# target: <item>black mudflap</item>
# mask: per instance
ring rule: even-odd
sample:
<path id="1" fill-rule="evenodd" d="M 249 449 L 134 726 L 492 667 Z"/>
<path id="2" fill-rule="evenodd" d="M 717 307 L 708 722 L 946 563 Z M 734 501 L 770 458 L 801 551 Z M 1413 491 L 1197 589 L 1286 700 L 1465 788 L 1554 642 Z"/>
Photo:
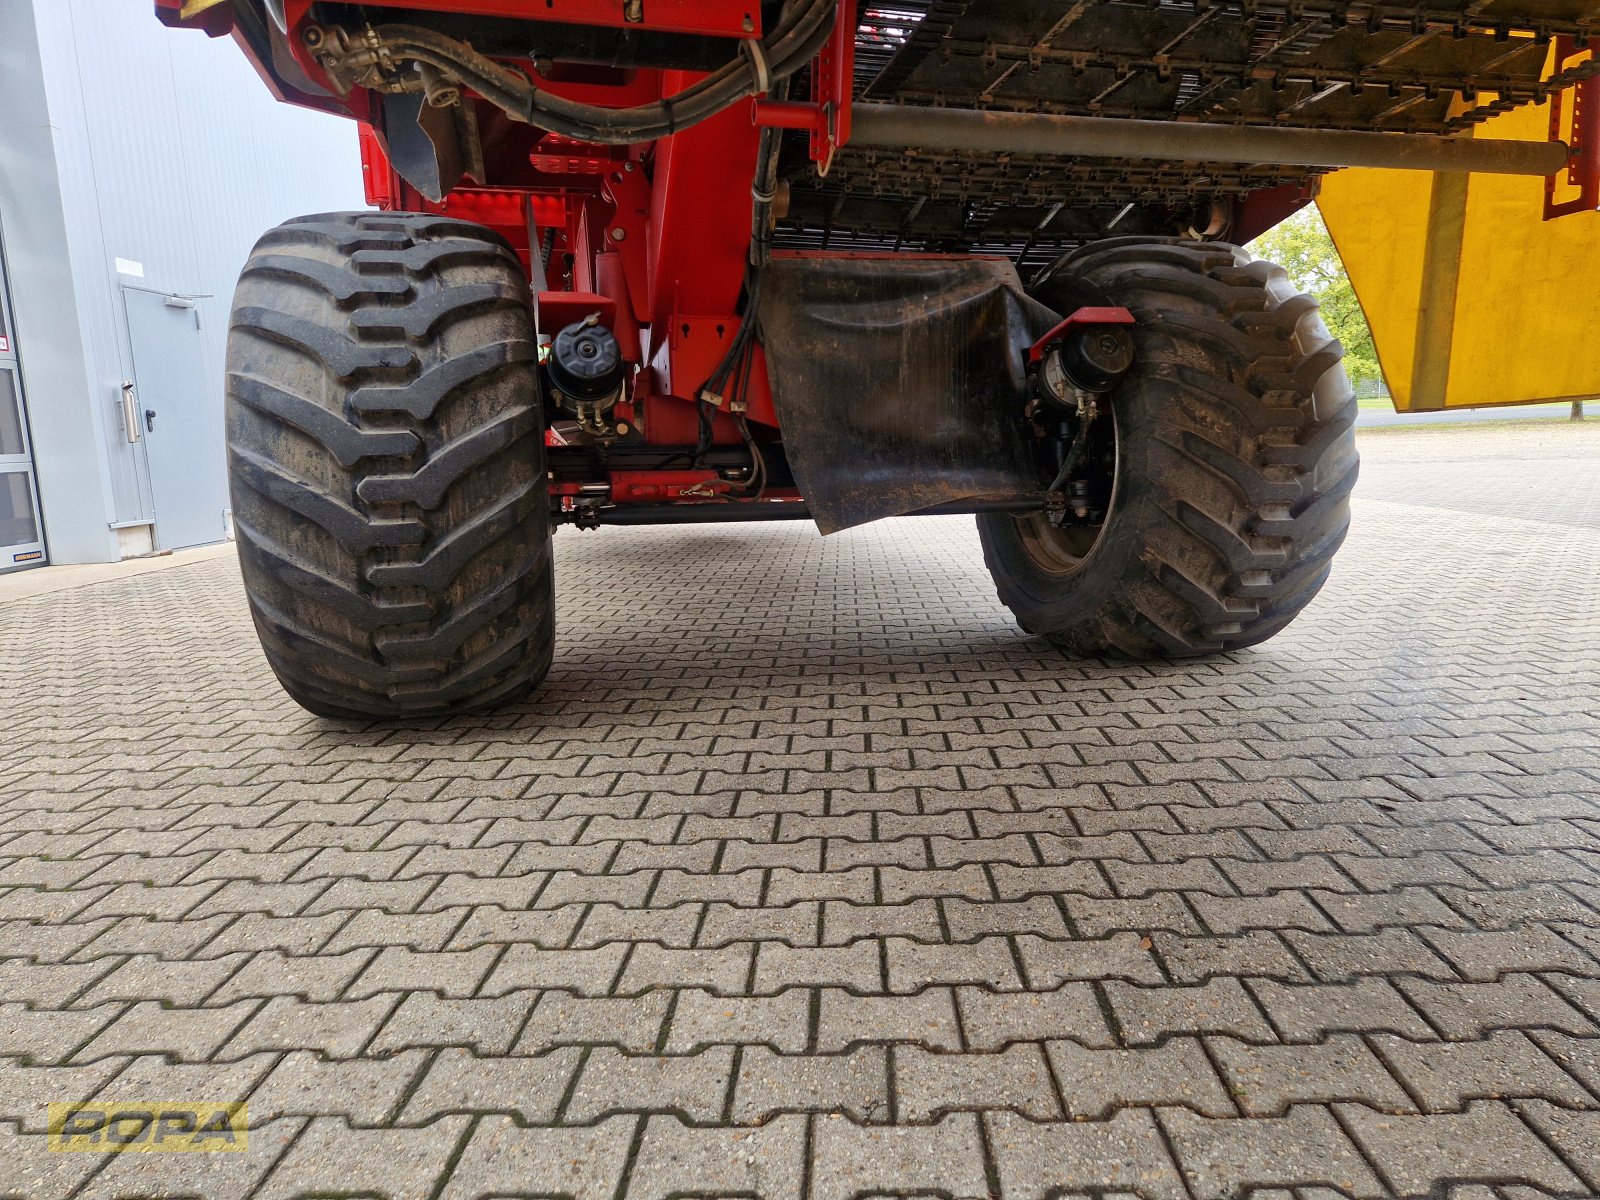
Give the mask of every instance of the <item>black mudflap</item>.
<path id="1" fill-rule="evenodd" d="M 1054 313 L 1026 297 L 1013 266 L 1004 259 L 797 256 L 776 258 L 765 269 L 759 319 L 788 460 L 819 528 L 825 534 L 882 518 L 960 501 L 1019 499 L 1038 495 L 1042 485 L 1024 429 L 1026 348 L 1059 321 Z"/>

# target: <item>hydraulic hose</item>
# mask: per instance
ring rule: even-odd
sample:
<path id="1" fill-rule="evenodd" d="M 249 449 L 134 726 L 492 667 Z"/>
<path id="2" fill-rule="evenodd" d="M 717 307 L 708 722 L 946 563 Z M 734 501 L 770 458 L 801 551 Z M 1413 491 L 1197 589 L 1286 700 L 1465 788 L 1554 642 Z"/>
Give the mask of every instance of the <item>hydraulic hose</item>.
<path id="1" fill-rule="evenodd" d="M 413 25 L 387 25 L 368 30 L 364 38 L 352 38 L 343 59 L 360 58 L 362 70 L 378 64 L 415 63 L 446 71 L 513 118 L 557 134 L 597 144 L 629 144 L 663 138 L 698 123 L 789 76 L 810 61 L 831 32 L 837 12 L 837 0 L 807 0 L 787 8 L 769 37 L 761 43 L 747 43 L 743 54 L 676 95 L 657 102 L 626 108 L 611 108 L 568 100 L 538 87 L 525 75 L 481 54 L 462 41 Z"/>

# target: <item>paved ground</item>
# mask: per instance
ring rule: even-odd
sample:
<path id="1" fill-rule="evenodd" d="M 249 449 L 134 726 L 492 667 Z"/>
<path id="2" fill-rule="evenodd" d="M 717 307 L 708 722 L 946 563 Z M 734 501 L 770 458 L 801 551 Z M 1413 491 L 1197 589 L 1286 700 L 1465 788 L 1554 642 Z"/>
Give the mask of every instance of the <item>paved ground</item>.
<path id="1" fill-rule="evenodd" d="M 0 720 L 6 742 L 0 860 L 0 1192 L 37 1196 L 518 1196 L 629 1200 L 695 1195 L 830 1200 L 875 1195 L 1307 1199 L 1429 1194 L 1475 1200 L 1600 1193 L 1600 422 L 1591 428 L 1371 435 L 1354 538 L 1316 609 L 1271 646 L 1223 660 L 1149 668 L 1066 661 L 1016 634 L 994 601 L 966 519 L 891 523 L 824 542 L 797 527 L 561 534 L 563 642 L 543 697 L 491 721 L 414 730 L 337 728 L 301 714 L 279 695 L 258 658 L 231 562 L 215 560 L 0 606 Z M 246 1154 L 69 1154 L 44 1149 L 45 1103 L 87 1099 L 248 1101 L 254 1127 Z"/>
<path id="2" fill-rule="evenodd" d="M 1499 408 L 1468 409 L 1434 413 L 1395 413 L 1386 400 L 1382 407 L 1361 409 L 1356 426 L 1361 429 L 1396 426 L 1415 427 L 1431 427 L 1464 423 L 1545 420 L 1571 420 L 1571 402 Z M 1600 412 L 1600 403 L 1591 402 L 1587 405 L 1586 419 L 1594 419 Z"/>

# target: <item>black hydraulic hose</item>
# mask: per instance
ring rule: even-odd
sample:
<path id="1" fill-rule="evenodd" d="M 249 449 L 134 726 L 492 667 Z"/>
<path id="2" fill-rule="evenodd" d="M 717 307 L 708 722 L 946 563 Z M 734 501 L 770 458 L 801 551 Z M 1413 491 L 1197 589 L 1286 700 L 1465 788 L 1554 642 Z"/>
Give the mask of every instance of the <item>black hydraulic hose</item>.
<path id="1" fill-rule="evenodd" d="M 422 63 L 450 72 L 490 102 L 515 118 L 556 133 L 599 144 L 629 144 L 668 136 L 703 120 L 789 76 L 808 62 L 830 33 L 837 10 L 835 0 L 808 0 L 785 14 L 758 54 L 765 57 L 765 80 L 754 51 L 732 61 L 675 96 L 651 104 L 625 108 L 613 108 L 570 101 L 539 88 L 524 75 L 481 54 L 463 42 L 415 25 L 385 25 L 370 32 L 389 60 Z"/>
<path id="2" fill-rule="evenodd" d="M 770 258 L 772 235 L 772 211 L 776 198 L 778 183 L 778 171 L 783 133 L 780 129 L 770 127 L 763 130 L 759 143 L 756 172 L 752 185 L 753 206 L 750 263 L 756 268 L 764 267 Z M 772 99 L 779 101 L 787 100 L 789 93 L 789 84 L 786 79 L 776 83 L 772 90 Z"/>
<path id="3" fill-rule="evenodd" d="M 1060 492 L 1066 485 L 1081 459 L 1087 443 L 1087 436 L 1092 419 L 1086 416 L 1080 418 L 1077 430 L 1056 477 L 1046 489 L 1046 495 Z"/>

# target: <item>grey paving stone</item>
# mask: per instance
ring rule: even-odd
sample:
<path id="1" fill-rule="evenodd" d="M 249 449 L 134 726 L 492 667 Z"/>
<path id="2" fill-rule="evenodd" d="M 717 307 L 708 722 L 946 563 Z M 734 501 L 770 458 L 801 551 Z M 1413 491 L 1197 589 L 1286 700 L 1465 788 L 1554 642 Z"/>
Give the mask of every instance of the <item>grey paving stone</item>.
<path id="1" fill-rule="evenodd" d="M 725 995 L 736 995 L 745 991 L 756 949 L 755 944 L 743 943 L 712 949 L 672 949 L 651 943 L 638 943 L 633 946 L 617 988 L 618 993 L 629 994 L 659 988 L 701 988 Z M 764 946 L 763 950 L 782 947 Z M 582 952 L 565 951 L 568 955 Z"/>
<path id="2" fill-rule="evenodd" d="M 367 1048 L 370 1053 L 380 1054 L 410 1047 L 454 1045 L 469 1047 L 480 1054 L 507 1054 L 537 1000 L 537 992 L 524 992 L 483 999 L 450 998 L 429 992 L 407 994 Z"/>
<path id="3" fill-rule="evenodd" d="M 500 900 L 510 900 L 510 896 L 495 896 L 495 902 L 474 907 L 445 945 L 449 950 L 469 950 L 485 946 L 497 947 L 503 944 L 528 943 L 539 948 L 553 950 L 567 946 L 584 915 L 585 906 L 576 904 L 545 910 L 508 911 L 500 906 Z"/>
<path id="4" fill-rule="evenodd" d="M 471 951 L 443 952 L 416 951 L 409 948 L 392 946 L 382 949 L 344 993 L 346 999 L 359 999 L 385 992 L 431 991 L 446 997 L 465 997 L 473 994 L 500 952 L 496 947 L 486 946 Z"/>
<path id="5" fill-rule="evenodd" d="M 1341 982 L 1365 977 L 1385 975 L 1413 975 L 1445 980 L 1457 977 L 1451 966 L 1413 931 L 1406 929 L 1387 929 L 1372 933 L 1313 934 L 1288 931 L 1284 937 L 1320 980 L 1331 982 Z"/>
<path id="6" fill-rule="evenodd" d="M 1561 1109 L 1541 1101 L 1524 1101 L 1515 1105 L 1529 1123 L 1547 1139 L 1591 1189 L 1600 1192 L 1600 1114 L 1593 1111 L 1574 1112 Z"/>
<path id="7" fill-rule="evenodd" d="M 301 1196 L 345 1192 L 354 1180 L 362 1190 L 398 1200 L 429 1200 L 470 1122 L 470 1117 L 444 1117 L 428 1127 L 402 1129 L 351 1129 L 340 1118 L 313 1118 L 254 1195 L 260 1200 L 293 1200 Z"/>
<path id="8" fill-rule="evenodd" d="M 185 1063 L 167 1055 L 155 1054 L 115 1060 L 127 1065 L 94 1095 L 95 1102 L 140 1102 L 188 1099 L 211 1102 L 232 1102 L 249 1099 L 253 1090 L 272 1070 L 279 1060 L 279 1055 L 263 1052 L 229 1062 Z"/>
<path id="9" fill-rule="evenodd" d="M 171 959 L 187 958 L 201 954 L 210 955 L 248 947 L 213 948 L 212 938 L 224 932 L 224 927 L 235 918 L 219 915 L 207 918 L 163 919 L 144 916 L 128 916 L 115 919 L 94 938 L 72 953 L 75 959 L 82 961 L 113 954 L 148 955 Z"/>
<path id="10" fill-rule="evenodd" d="M 813 1055 L 778 1055 L 766 1046 L 748 1046 L 742 1051 L 730 1118 L 736 1125 L 764 1124 L 780 1112 L 838 1113 L 864 1124 L 885 1122 L 890 1116 L 887 1057 L 884 1047 L 862 1046 L 849 1053 Z"/>
<path id="11" fill-rule="evenodd" d="M 654 943 L 670 949 L 686 949 L 695 945 L 696 932 L 701 926 L 701 905 L 688 904 L 667 908 L 625 908 L 607 903 L 587 905 L 580 925 L 567 944 L 578 949 L 591 948 L 617 942 Z M 744 938 L 725 938 L 721 943 L 756 940 L 748 936 Z M 709 939 L 702 939 L 702 946 L 717 945 Z"/>
<path id="12" fill-rule="evenodd" d="M 923 1123 L 953 1111 L 1013 1109 L 1042 1120 L 1060 1119 L 1061 1109 L 1049 1068 L 1038 1044 L 1020 1043 L 996 1053 L 935 1054 L 916 1046 L 900 1047 L 894 1054 L 899 1120 Z"/>
<path id="13" fill-rule="evenodd" d="M 554 1195 L 579 1200 L 613 1200 L 618 1193 L 639 1118 L 618 1116 L 588 1128 L 558 1129 L 521 1127 L 507 1116 L 486 1116 L 475 1124 L 438 1200 L 473 1200 L 486 1195 Z"/>
<path id="14" fill-rule="evenodd" d="M 766 1200 L 800 1200 L 804 1178 L 806 1143 L 806 1119 L 798 1116 L 778 1117 L 761 1128 L 694 1129 L 667 1115 L 648 1118 L 637 1156 L 628 1177 L 626 1200 L 663 1200 L 682 1195 L 686 1181 L 693 1180 L 692 1188 L 702 1194 L 759 1196 Z"/>
<path id="15" fill-rule="evenodd" d="M 1551 975 L 1544 981 L 1569 1003 L 1578 1009 L 1588 1017 L 1595 1028 L 1600 1029 L 1600 978 L 1578 978 L 1566 975 Z"/>
<path id="16" fill-rule="evenodd" d="M 1196 919 L 1178 892 L 1167 892 L 1134 899 L 1104 899 L 1066 896 L 1065 904 L 1074 927 L 1082 937 L 1097 938 L 1116 933 L 1129 933 L 1138 936 L 1160 931 L 1185 935 L 1198 935 L 1202 932 Z"/>
<path id="17" fill-rule="evenodd" d="M 23 1131 L 14 1123 L 0 1119 L 0 1194 L 9 1197 L 66 1197 L 72 1195 L 92 1173 L 100 1169 L 104 1162 L 103 1156 L 84 1153 L 62 1153 L 52 1150 L 43 1132 Z"/>
<path id="18" fill-rule="evenodd" d="M 142 886 L 128 883 L 121 884 L 92 904 L 82 915 L 91 919 L 102 916 L 124 916 L 137 915 L 166 920 L 179 920 L 222 886 L 215 880 L 187 885 Z"/>
<path id="19" fill-rule="evenodd" d="M 311 1049 L 332 1057 L 349 1057 L 359 1053 L 400 1002 L 397 995 L 382 995 L 359 1001 L 309 1003 L 294 997 L 275 997 L 260 1005 L 220 1052 L 219 1057 L 232 1058 L 267 1049 L 278 1050 Z M 254 1008 L 254 1002 L 240 1001 L 238 1006 Z"/>
<path id="20" fill-rule="evenodd" d="M 742 942 L 760 943 L 777 940 L 792 946 L 817 945 L 820 908 L 817 904 L 804 902 L 780 908 L 764 907 L 743 907 L 719 902 L 704 906 L 703 921 L 699 906 L 687 905 L 666 911 L 683 913 L 694 921 L 698 929 L 691 927 L 685 945 L 696 942 L 703 947 L 717 947 Z"/>
<path id="21" fill-rule="evenodd" d="M 803 1051 L 809 1038 L 811 993 L 807 989 L 793 988 L 773 996 L 720 996 L 701 989 L 689 989 L 677 994 L 664 1044 L 670 1053 L 682 1053 L 703 1045 L 715 1043 L 744 1044 L 765 1044 L 787 1053 Z"/>
<path id="22" fill-rule="evenodd" d="M 266 998 L 282 995 L 297 996 L 306 1001 L 325 1002 L 335 1000 L 379 951 L 370 948 L 349 950 L 344 953 L 294 956 L 275 950 L 266 950 L 255 953 L 211 995 L 209 1003 L 222 1004 L 240 998 Z"/>
<path id="23" fill-rule="evenodd" d="M 87 1100 L 128 1065 L 130 1060 L 125 1058 L 107 1058 L 82 1066 L 58 1067 L 27 1067 L 14 1060 L 0 1063 L 0 1121 L 13 1123 L 24 1133 L 44 1134 L 48 1126 L 48 1104 L 53 1103 L 69 1103 Z"/>
<path id="24" fill-rule="evenodd" d="M 1304 1105 L 1293 1108 L 1285 1117 L 1212 1120 L 1182 1109 L 1162 1109 L 1159 1120 L 1169 1137 L 1184 1176 L 1196 1196 L 1220 1198 L 1242 1193 L 1253 1187 L 1320 1185 L 1338 1189 L 1341 1195 L 1380 1200 L 1390 1194 L 1326 1108 Z"/>
<path id="25" fill-rule="evenodd" d="M 1207 1038 L 1207 1043 L 1236 1102 L 1246 1115 L 1263 1117 L 1284 1116 L 1289 1106 L 1305 1102 L 1346 1100 L 1366 1103 L 1383 1112 L 1412 1112 L 1414 1102 L 1363 1040 L 1352 1034 L 1332 1034 L 1323 1044 L 1251 1045 L 1228 1037 Z"/>
<path id="26" fill-rule="evenodd" d="M 1125 1189 L 1149 1200 L 1187 1200 L 1188 1194 L 1150 1112 L 1124 1110 L 1106 1122 L 1041 1124 L 1009 1112 L 984 1116 L 1004 1197 L 1032 1200 L 1051 1200 L 1080 1191 L 1098 1196 L 1109 1195 L 1108 1189 Z"/>
<path id="27" fill-rule="evenodd" d="M 1477 981 L 1492 981 L 1509 972 L 1564 971 L 1583 976 L 1600 972 L 1600 964 L 1545 926 L 1533 925 L 1504 932 L 1428 930 L 1428 939 L 1457 969 L 1465 978 Z"/>
<path id="28" fill-rule="evenodd" d="M 1198 983 L 1220 976 L 1265 976 L 1281 981 L 1312 981 L 1313 977 L 1272 931 L 1256 930 L 1238 936 L 1190 938 L 1161 934 L 1152 938 L 1154 947 L 1173 979 L 1180 983 Z"/>
<path id="29" fill-rule="evenodd" d="M 1596 1103 L 1575 1078 L 1565 1072 L 1521 1031 L 1501 1030 L 1480 1041 L 1418 1043 L 1387 1036 L 1374 1037 L 1373 1046 L 1393 1068 L 1425 1113 L 1458 1112 L 1474 1099 L 1542 1098 L 1564 1106 L 1583 1107 Z"/>
<path id="30" fill-rule="evenodd" d="M 39 1007 L 60 1007 L 81 994 L 87 993 L 95 982 L 119 970 L 126 960 L 114 958 L 102 958 L 82 963 L 40 963 L 20 958 L 10 958 L 0 961 L 0 1003 L 24 1003 Z"/>
<path id="31" fill-rule="evenodd" d="M 132 1004 L 114 1021 L 73 1056 L 75 1062 L 89 1062 L 106 1055 L 168 1053 L 190 1062 L 208 1059 L 244 1024 L 261 1008 L 260 1001 L 242 1000 L 226 1006 L 214 1008 L 167 1008 L 152 1000 Z M 103 1010 L 89 1010 L 91 1015 L 100 1014 Z"/>
<path id="32" fill-rule="evenodd" d="M 811 1175 L 814 1200 L 851 1200 L 855 1196 L 938 1192 L 954 1200 L 986 1200 L 990 1197 L 977 1118 L 971 1113 L 957 1113 L 931 1126 L 861 1126 L 839 1115 L 818 1118 L 813 1130 Z"/>
<path id="33" fill-rule="evenodd" d="M 890 938 L 884 944 L 890 992 L 913 993 L 931 986 L 958 984 L 978 984 L 1001 990 L 1019 990 L 1023 987 L 1010 946 L 1005 938 L 990 936 L 971 943 L 926 945 L 902 938 Z"/>
<path id="34" fill-rule="evenodd" d="M 242 952 L 218 958 L 183 961 L 170 961 L 146 955 L 133 956 L 123 960 L 111 973 L 89 987 L 75 1000 L 75 1007 L 91 1007 L 106 1002 L 153 1000 L 172 1007 L 193 1007 L 206 1003 L 245 963 L 251 955 Z M 56 1004 L 66 997 L 57 995 Z"/>
<path id="35" fill-rule="evenodd" d="M 948 988 L 930 988 L 911 995 L 884 997 L 855 996 L 837 989 L 823 989 L 819 996 L 816 1048 L 820 1053 L 835 1053 L 859 1042 L 904 1042 L 924 1045 L 936 1049 L 960 1049 L 961 1038 L 953 994 Z"/>
<path id="36" fill-rule="evenodd" d="M 1059 909 L 1050 896 L 1036 896 L 1025 900 L 977 902 L 954 898 L 945 901 L 944 908 L 952 941 L 970 941 L 989 934 L 1027 934 L 1063 940 L 1070 936 Z"/>
<path id="37" fill-rule="evenodd" d="M 97 1200 L 125 1200 L 129 1197 L 161 1197 L 173 1200 L 239 1200 L 257 1195 L 257 1186 L 308 1122 L 297 1119 L 277 1120 L 249 1130 L 249 1149 L 243 1153 L 122 1153 L 108 1156 L 103 1167 L 75 1196 Z M 51 1154 L 52 1159 L 96 1159 L 97 1155 Z"/>
<path id="38" fill-rule="evenodd" d="M 503 876 L 484 878 L 458 873 L 451 873 L 438 880 L 419 903 L 418 911 L 427 912 L 456 907 L 499 906 L 509 910 L 521 910 L 531 903 L 545 884 L 548 875 L 540 872 L 531 872 L 514 878 Z"/>
<path id="39" fill-rule="evenodd" d="M 1068 1038 L 1089 1047 L 1107 1047 L 1116 1044 L 1093 988 L 1085 982 L 1068 982 L 1051 991 L 1035 991 L 1016 993 L 993 992 L 983 988 L 963 987 L 955 991 L 968 1049 L 979 1051 L 997 1050 L 1014 1041 L 1041 1041 L 1051 1038 Z"/>
<path id="40" fill-rule="evenodd" d="M 231 919 L 223 915 L 215 919 L 219 924 L 214 936 L 205 945 L 204 953 L 213 957 L 240 951 L 278 951 L 287 955 L 304 956 L 315 954 L 322 949 L 339 929 L 351 919 L 351 912 L 339 911 L 315 917 L 307 916 L 277 917 L 251 912 Z"/>
<path id="41" fill-rule="evenodd" d="M 1031 935 L 1018 936 L 1015 940 L 1022 958 L 1030 989 L 1045 990 L 1071 980 L 1121 979 L 1140 983 L 1159 984 L 1165 979 L 1159 963 L 1152 953 L 1154 940 L 1147 946 L 1144 939 L 1132 932 L 1087 940 L 1055 941 Z"/>
<path id="42" fill-rule="evenodd" d="M 379 1126 L 392 1117 L 406 1091 L 418 1076 L 426 1057 L 425 1051 L 415 1050 L 382 1059 L 327 1060 L 304 1050 L 287 1054 L 249 1095 L 251 1121 L 266 1121 L 282 1116 L 338 1116 L 355 1126 Z"/>
<path id="43" fill-rule="evenodd" d="M 1535 975 L 1515 974 L 1492 983 L 1445 984 L 1421 980 L 1399 980 L 1399 987 L 1447 1038 L 1479 1039 L 1495 1028 L 1548 1028 L 1581 1035 L 1595 1035 L 1600 1029 Z"/>
<path id="44" fill-rule="evenodd" d="M 554 1122 L 584 1054 L 579 1047 L 561 1047 L 539 1055 L 512 1057 L 481 1057 L 460 1047 L 438 1051 L 406 1099 L 397 1123 L 404 1125 L 426 1125 L 445 1113 L 507 1113 L 530 1125 Z"/>
<path id="45" fill-rule="evenodd" d="M 920 898 L 966 897 L 979 900 L 992 898 L 994 892 L 989 876 L 982 866 L 976 864 L 954 868 L 917 870 L 887 866 L 880 871 L 884 901 L 893 904 Z"/>
<path id="46" fill-rule="evenodd" d="M 885 967 L 883 945 L 875 939 L 865 938 L 845 946 L 793 947 L 771 941 L 761 945 L 756 957 L 753 992 L 769 994 L 779 992 L 795 986 L 832 985 L 860 992 L 877 993 L 884 991 Z"/>
<path id="47" fill-rule="evenodd" d="M 568 1103 L 565 1119 L 572 1123 L 586 1123 L 617 1112 L 674 1113 L 695 1124 L 709 1124 L 721 1120 L 731 1084 L 734 1053 L 733 1046 L 712 1046 L 688 1055 L 634 1056 L 604 1045 L 588 1052 Z"/>
<path id="48" fill-rule="evenodd" d="M 1192 1175 L 1188 1200 L 1349 1200 L 1372 1180 L 1339 1181 L 1359 1119 L 1385 1194 L 1432 1189 L 1434 1200 L 1519 1200 L 1600 1192 L 1593 1156 L 1600 1099 L 1600 732 L 1600 628 L 1578 618 L 1593 606 L 1592 466 L 1600 430 L 1561 426 L 1369 440 L 1356 531 L 1316 609 L 1268 645 L 1240 655 L 1148 666 L 1073 660 L 1017 634 L 989 588 L 970 519 L 891 522 L 825 541 L 798 527 L 659 529 L 557 541 L 563 604 L 583 599 L 585 624 L 535 697 L 491 716 L 418 728 L 335 728 L 302 716 L 265 673 L 231 562 L 204 563 L 1 606 L 0 671 L 27 648 L 5 729 L 20 747 L 0 800 L 0 1068 L 0 1129 L 45 1196 L 81 1183 L 77 1167 L 3 1124 L 38 1089 L 115 1098 L 255 1096 L 261 1164 L 126 1155 L 93 1183 L 127 1194 L 245 1194 L 299 1133 L 303 1117 L 335 1117 L 295 1144 L 364 1168 L 467 1195 L 686 1196 L 828 1193 L 827 1162 L 857 1163 L 860 1188 L 1104 1200 L 1181 1194 L 1158 1112 Z M 467 1139 L 449 1181 L 429 1139 L 449 1119 Z M 213 1051 L 212 1026 L 236 1006 L 251 1019 Z M 899 1120 L 906 1149 L 867 1140 Z M 1412 623 L 1388 621 L 1403 593 Z"/>
<path id="49" fill-rule="evenodd" d="M 1331 928 L 1331 922 L 1306 893 L 1299 891 L 1281 891 L 1270 896 L 1215 896 L 1204 891 L 1192 891 L 1187 898 L 1208 928 L 1218 934 L 1241 933 L 1252 930 L 1303 930 L 1313 933 Z"/>
<path id="50" fill-rule="evenodd" d="M 372 909 L 357 911 L 330 939 L 324 949 L 335 953 L 353 947 L 405 947 L 420 951 L 442 950 L 468 913 L 463 907 L 424 913 L 388 912 Z"/>
<path id="51" fill-rule="evenodd" d="M 1131 1050 L 1086 1048 L 1073 1041 L 1050 1041 L 1045 1048 L 1069 1118 L 1100 1120 L 1109 1118 L 1115 1109 L 1182 1104 L 1206 1116 L 1225 1117 L 1237 1115 L 1237 1109 L 1198 1039 L 1177 1037 L 1153 1048 Z"/>
<path id="52" fill-rule="evenodd" d="M 1528 1035 L 1566 1071 L 1576 1078 L 1594 1095 L 1600 1096 L 1600 1038 L 1588 1038 L 1547 1031 L 1535 1031 Z"/>
<path id="53" fill-rule="evenodd" d="M 1348 984 L 1283 985 L 1271 980 L 1251 980 L 1250 989 L 1286 1042 L 1316 1042 L 1335 1032 L 1385 1031 L 1420 1040 L 1436 1037 L 1435 1031 L 1391 981 L 1382 979 L 1367 979 Z"/>
<path id="54" fill-rule="evenodd" d="M 1327 912 L 1340 929 L 1354 933 L 1372 933 L 1387 927 L 1416 928 L 1423 925 L 1441 929 L 1464 926 L 1467 922 L 1443 900 L 1435 889 L 1420 887 L 1400 887 L 1391 892 L 1369 895 L 1323 891 L 1314 891 L 1309 894 L 1323 911 Z M 1458 894 L 1460 889 L 1446 889 L 1451 894 Z"/>
<path id="55" fill-rule="evenodd" d="M 1337 1106 L 1336 1111 L 1380 1171 L 1397 1191 L 1407 1194 L 1427 1193 L 1441 1180 L 1526 1183 L 1560 1192 L 1581 1192 L 1585 1186 L 1562 1162 L 1506 1105 L 1491 1101 L 1477 1101 L 1460 1114 L 1397 1116 L 1375 1113 L 1359 1106 Z"/>
<path id="56" fill-rule="evenodd" d="M 1277 1040 L 1262 1011 L 1237 979 L 1227 978 L 1196 986 L 1141 987 L 1114 980 L 1105 984 L 1105 993 L 1126 1042 L 1135 1045 L 1153 1044 L 1169 1034 L 1223 1033 L 1257 1042 Z"/>
<path id="57" fill-rule="evenodd" d="M 836 901 L 825 902 L 821 944 L 829 946 L 847 946 L 867 937 L 904 937 L 923 942 L 936 942 L 944 939 L 937 902 L 931 899 L 919 899 L 898 904 L 862 905 Z"/>
<path id="58" fill-rule="evenodd" d="M 625 944 L 615 944 L 590 950 L 556 950 L 521 943 L 509 946 L 480 986 L 480 995 L 495 996 L 526 988 L 562 989 L 590 997 L 601 997 L 609 993 L 622 968 L 630 947 Z"/>

